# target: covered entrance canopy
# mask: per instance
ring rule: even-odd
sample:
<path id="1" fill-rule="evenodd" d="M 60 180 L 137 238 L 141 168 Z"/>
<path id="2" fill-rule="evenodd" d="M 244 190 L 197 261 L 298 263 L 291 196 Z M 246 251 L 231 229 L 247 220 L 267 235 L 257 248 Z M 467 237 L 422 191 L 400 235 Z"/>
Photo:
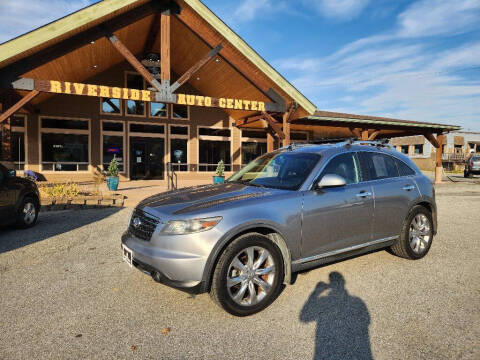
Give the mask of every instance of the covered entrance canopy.
<path id="1" fill-rule="evenodd" d="M 419 134 L 424 135 L 438 148 L 443 133 L 460 128 L 453 126 L 317 111 L 314 105 L 264 60 L 214 14 L 198 0 L 112 0 L 98 3 L 8 42 L 0 46 L 0 100 L 3 110 L 1 117 L 3 154 L 11 153 L 10 116 L 20 111 L 37 115 L 43 104 L 53 97 L 76 95 L 101 98 L 186 105 L 201 108 L 219 108 L 226 113 L 237 128 L 261 128 L 267 132 L 267 151 L 291 143 L 291 130 L 305 130 L 311 133 L 310 138 L 324 137 L 354 137 L 369 139 Z M 140 89 L 119 86 L 112 77 L 104 75 L 125 61 L 146 80 L 147 87 Z M 441 160 L 441 147 L 438 152 Z"/>

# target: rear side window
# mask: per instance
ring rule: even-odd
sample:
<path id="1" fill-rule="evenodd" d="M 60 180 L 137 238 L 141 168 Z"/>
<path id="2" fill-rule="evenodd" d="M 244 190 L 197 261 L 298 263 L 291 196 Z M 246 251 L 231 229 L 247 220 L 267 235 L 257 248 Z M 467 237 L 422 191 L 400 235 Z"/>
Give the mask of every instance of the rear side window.
<path id="1" fill-rule="evenodd" d="M 401 160 L 395 159 L 398 169 L 400 177 L 401 176 L 408 176 L 415 175 L 415 171 Z"/>
<path id="2" fill-rule="evenodd" d="M 384 154 L 378 153 L 366 152 L 362 152 L 361 155 L 365 174 L 369 180 L 373 180 L 397 177 L 399 176 L 399 172 L 395 163 L 395 159 L 392 157 Z"/>

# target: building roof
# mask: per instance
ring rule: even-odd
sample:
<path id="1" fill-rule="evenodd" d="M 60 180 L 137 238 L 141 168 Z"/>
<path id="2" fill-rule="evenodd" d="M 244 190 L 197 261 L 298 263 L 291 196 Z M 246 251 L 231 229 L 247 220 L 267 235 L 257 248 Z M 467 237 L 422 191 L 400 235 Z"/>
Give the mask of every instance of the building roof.
<path id="1" fill-rule="evenodd" d="M 308 120 L 328 122 L 337 122 L 353 124 L 357 124 L 361 127 L 367 125 L 375 126 L 376 125 L 417 128 L 426 128 L 434 130 L 453 131 L 457 131 L 461 129 L 461 127 L 456 125 L 450 125 L 434 123 L 389 118 L 363 115 L 333 112 L 316 110 L 314 114 L 305 118 Z"/>
<path id="2" fill-rule="evenodd" d="M 0 45 L 0 68 L 49 46 L 57 42 L 81 32 L 110 18 L 138 6 L 145 4 L 148 0 L 105 0 L 80 10 Z M 316 109 L 315 105 L 311 102 L 250 47 L 243 39 L 234 32 L 199 0 L 183 0 L 192 10 L 206 22 L 270 80 L 274 84 L 301 106 L 309 114 L 313 114 Z"/>

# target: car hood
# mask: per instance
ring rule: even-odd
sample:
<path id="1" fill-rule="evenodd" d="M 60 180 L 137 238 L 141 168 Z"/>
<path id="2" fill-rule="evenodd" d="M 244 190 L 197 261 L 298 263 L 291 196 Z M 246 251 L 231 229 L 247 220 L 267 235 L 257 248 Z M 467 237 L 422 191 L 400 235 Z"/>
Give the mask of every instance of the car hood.
<path id="1" fill-rule="evenodd" d="M 163 193 L 147 198 L 140 202 L 137 208 L 141 209 L 153 215 L 160 217 L 163 215 L 179 215 L 209 209 L 221 205 L 240 201 L 252 198 L 266 195 L 273 192 L 282 191 L 268 188 L 262 188 L 235 183 L 225 183 L 213 185 L 203 185 L 181 189 Z"/>

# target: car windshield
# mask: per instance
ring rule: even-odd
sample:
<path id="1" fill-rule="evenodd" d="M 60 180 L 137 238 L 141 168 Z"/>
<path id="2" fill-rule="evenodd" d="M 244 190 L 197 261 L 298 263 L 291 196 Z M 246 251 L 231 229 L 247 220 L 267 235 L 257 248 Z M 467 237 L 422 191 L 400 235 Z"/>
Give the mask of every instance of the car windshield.
<path id="1" fill-rule="evenodd" d="M 290 190 L 297 190 L 302 184 L 308 176 L 320 158 L 319 154 L 307 153 L 276 152 L 267 154 L 255 159 L 238 172 L 232 176 L 226 181 L 251 185 L 254 186 L 274 188 Z"/>
<path id="2" fill-rule="evenodd" d="M 472 159 L 472 161 L 477 162 L 475 161 L 480 161 L 480 156 L 473 156 Z"/>

